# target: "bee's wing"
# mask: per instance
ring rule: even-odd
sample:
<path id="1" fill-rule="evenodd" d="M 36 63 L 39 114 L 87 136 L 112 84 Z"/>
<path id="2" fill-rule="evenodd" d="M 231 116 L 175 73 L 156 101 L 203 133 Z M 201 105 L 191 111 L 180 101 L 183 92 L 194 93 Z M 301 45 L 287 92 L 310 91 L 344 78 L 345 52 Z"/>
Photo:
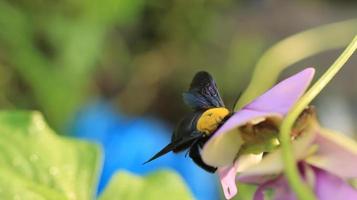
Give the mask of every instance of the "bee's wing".
<path id="1" fill-rule="evenodd" d="M 180 140 L 176 141 L 174 141 L 170 143 L 157 153 L 151 158 L 147 161 L 142 164 L 145 164 L 152 161 L 153 160 L 157 159 L 158 157 L 162 156 L 171 151 L 177 152 L 176 149 L 177 148 L 182 146 L 183 145 L 189 144 L 196 139 L 202 136 L 203 135 L 193 135 L 190 137 L 184 138 Z"/>
<path id="2" fill-rule="evenodd" d="M 159 157 L 171 151 L 175 148 L 176 145 L 174 143 L 170 143 L 166 146 L 152 157 L 150 159 L 143 163 L 144 164 L 145 164 L 152 161 L 153 160 L 154 160 Z"/>
<path id="3" fill-rule="evenodd" d="M 183 99 L 186 104 L 192 108 L 196 110 L 207 109 L 207 108 L 218 107 L 224 107 L 224 104 L 220 96 L 218 89 L 214 80 L 211 75 L 207 72 L 203 71 L 196 73 L 192 81 L 188 92 L 183 93 Z"/>

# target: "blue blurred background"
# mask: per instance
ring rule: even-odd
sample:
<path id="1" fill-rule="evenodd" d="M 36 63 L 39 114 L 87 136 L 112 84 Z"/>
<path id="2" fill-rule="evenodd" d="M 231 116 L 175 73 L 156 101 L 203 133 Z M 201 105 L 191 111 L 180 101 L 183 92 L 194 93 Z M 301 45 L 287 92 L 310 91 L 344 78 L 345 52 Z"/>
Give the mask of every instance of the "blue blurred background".
<path id="1" fill-rule="evenodd" d="M 52 127 L 66 136 L 84 138 L 101 144 L 105 155 L 104 166 L 98 191 L 101 192 L 114 172 L 123 169 L 139 174 L 144 174 L 160 168 L 170 168 L 179 172 L 186 181 L 197 198 L 202 200 L 219 199 L 220 189 L 215 176 L 201 170 L 182 154 L 176 155 L 170 154 L 146 165 L 141 164 L 169 142 L 172 129 L 180 118 L 189 110 L 182 102 L 181 93 L 187 89 L 194 73 L 199 70 L 206 70 L 212 73 L 216 80 L 227 105 L 231 106 L 239 92 L 246 87 L 257 60 L 266 49 L 278 41 L 294 33 L 325 24 L 345 20 L 357 18 L 357 2 L 353 0 L 335 0 L 297 1 L 273 0 L 269 1 L 255 0 L 110 0 L 75 1 L 65 0 L 51 1 L 47 0 L 0 0 L 0 108 L 5 109 L 34 109 L 42 111 Z M 357 112 L 355 104 L 357 97 L 354 87 L 345 87 L 357 84 L 357 68 L 353 67 L 357 62 L 354 56 L 330 87 L 320 95 L 316 102 L 323 114 L 322 119 L 327 126 L 349 133 L 356 133 L 356 123 L 349 119 L 356 119 Z M 329 66 L 338 55 L 340 51 L 330 51 L 295 64 L 294 71 L 297 67 L 316 66 L 319 74 Z"/>
<path id="2" fill-rule="evenodd" d="M 116 111 L 110 103 L 103 101 L 90 104 L 81 111 L 79 113 L 72 127 L 73 136 L 90 140 L 102 145 L 105 155 L 103 170 L 99 184 L 98 193 L 102 192 L 110 180 L 111 176 L 118 170 L 128 170 L 140 175 L 144 175 L 155 170 L 162 169 L 174 169 L 183 177 L 193 193 L 199 199 L 215 200 L 219 197 L 218 189 L 220 186 L 216 183 L 215 176 L 206 172 L 198 167 L 186 157 L 184 153 L 177 155 L 171 153 L 153 162 L 143 165 L 141 164 L 144 162 L 166 145 L 171 139 L 170 135 L 172 131 L 171 127 L 155 118 L 145 117 L 131 118 L 120 114 L 120 112 Z"/>

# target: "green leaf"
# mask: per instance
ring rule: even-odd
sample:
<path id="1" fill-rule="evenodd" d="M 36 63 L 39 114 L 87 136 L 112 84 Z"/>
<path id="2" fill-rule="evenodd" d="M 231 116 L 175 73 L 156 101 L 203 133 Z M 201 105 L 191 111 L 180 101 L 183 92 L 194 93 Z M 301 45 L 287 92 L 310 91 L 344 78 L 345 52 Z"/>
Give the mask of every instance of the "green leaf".
<path id="1" fill-rule="evenodd" d="M 29 200 L 33 199 L 40 200 L 54 199 L 65 200 L 84 200 L 93 199 L 95 188 L 97 184 L 97 173 L 101 165 L 100 151 L 97 145 L 58 136 L 48 127 L 43 119 L 42 115 L 36 112 L 13 111 L 15 112 L 0 112 L 0 199 L 24 199 Z"/>
<path id="2" fill-rule="evenodd" d="M 138 15 L 142 13 L 139 12 L 144 8 L 145 1 L 141 0 L 119 0 L 121 1 L 113 0 L 94 0 L 92 1 L 84 1 L 84 4 L 82 4 L 85 14 L 84 16 L 90 21 L 95 22 L 99 24 L 108 23 L 115 23 L 120 25 L 129 23 L 135 20 Z"/>
<path id="3" fill-rule="evenodd" d="M 103 193 L 100 198 L 100 200 L 144 200 L 142 199 L 149 200 L 167 199 L 174 200 L 189 200 L 194 199 L 184 184 L 181 178 L 173 172 L 164 170 L 166 171 L 159 171 L 151 174 L 145 177 L 136 176 L 127 172 L 118 172 L 112 179 L 109 185 Z"/>
<path id="4" fill-rule="evenodd" d="M 237 185 L 238 190 L 239 188 L 238 194 L 231 200 L 252 200 L 254 198 L 254 194 L 257 189 L 257 186 L 255 185 L 245 184 L 238 182 Z"/>

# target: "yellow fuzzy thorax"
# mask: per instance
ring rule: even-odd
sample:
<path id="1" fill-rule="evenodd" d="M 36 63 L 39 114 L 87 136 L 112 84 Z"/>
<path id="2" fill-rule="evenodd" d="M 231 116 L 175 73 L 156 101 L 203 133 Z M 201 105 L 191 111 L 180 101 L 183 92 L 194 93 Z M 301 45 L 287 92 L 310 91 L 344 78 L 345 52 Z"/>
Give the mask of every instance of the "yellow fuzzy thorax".
<path id="1" fill-rule="evenodd" d="M 225 117 L 229 114 L 229 110 L 223 107 L 219 107 L 221 108 L 212 108 L 205 111 L 201 116 L 197 122 L 197 123 L 196 127 L 198 131 L 205 133 L 206 135 L 210 135 L 212 133 L 217 129 L 219 125 Z"/>

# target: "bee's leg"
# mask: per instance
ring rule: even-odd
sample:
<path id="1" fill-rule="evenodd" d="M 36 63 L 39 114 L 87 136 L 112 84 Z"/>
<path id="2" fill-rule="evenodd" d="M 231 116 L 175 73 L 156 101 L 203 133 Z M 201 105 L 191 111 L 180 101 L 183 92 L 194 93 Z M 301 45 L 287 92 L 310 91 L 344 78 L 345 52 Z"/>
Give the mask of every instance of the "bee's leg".
<path id="1" fill-rule="evenodd" d="M 189 155 L 196 164 L 203 169 L 210 173 L 214 173 L 215 172 L 217 168 L 210 166 L 203 162 L 203 161 L 200 154 L 199 147 L 199 145 L 196 141 L 192 146 L 189 151 Z"/>
<path id="2" fill-rule="evenodd" d="M 206 141 L 206 139 L 207 139 L 205 134 L 201 132 L 197 131 L 192 131 L 191 134 L 191 136 L 199 136 L 196 140 L 191 143 L 186 153 L 185 152 L 185 157 L 187 157 L 187 156 L 190 152 L 192 147 L 195 145 L 199 144 L 201 148 L 201 143 L 198 141 Z"/>

